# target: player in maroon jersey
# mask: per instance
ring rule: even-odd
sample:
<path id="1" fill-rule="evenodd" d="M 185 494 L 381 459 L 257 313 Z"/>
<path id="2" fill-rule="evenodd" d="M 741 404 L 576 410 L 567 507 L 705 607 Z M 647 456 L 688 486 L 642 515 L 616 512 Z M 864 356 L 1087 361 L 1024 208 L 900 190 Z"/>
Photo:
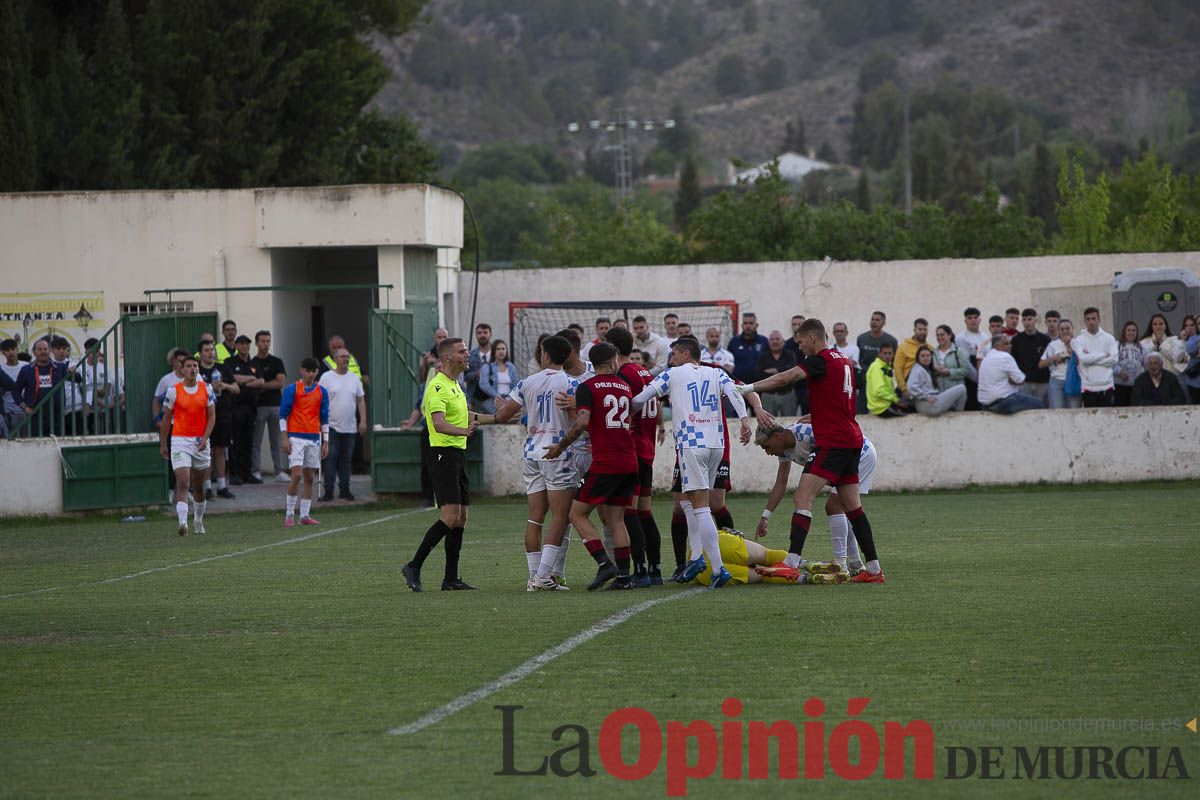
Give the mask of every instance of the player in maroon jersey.
<path id="1" fill-rule="evenodd" d="M 631 589 L 636 587 L 634 576 L 630 575 L 630 541 L 624 522 L 624 509 L 629 506 L 638 487 L 638 464 L 630 423 L 632 396 L 627 382 L 615 374 L 617 369 L 617 349 L 606 342 L 594 346 L 589 353 L 596 375 L 581 383 L 575 391 L 576 421 L 564 438 L 545 452 L 548 459 L 558 458 L 585 430 L 589 436 L 592 448 L 592 461 L 572 504 L 570 519 L 599 568 L 596 577 L 587 588 L 594 591 L 615 577 L 610 589 Z M 589 518 L 595 506 L 600 506 L 600 518 L 612 533 L 615 563 L 609 560 L 598 531 Z"/>
<path id="2" fill-rule="evenodd" d="M 625 508 L 624 519 L 630 540 L 636 582 L 639 587 L 662 584 L 661 563 L 661 539 L 651 508 L 653 465 L 657 441 L 665 436 L 659 404 L 656 398 L 633 415 L 631 423 L 637 458 L 639 479 L 636 507 Z M 627 382 L 634 397 L 653 380 L 653 375 L 642 366 L 632 362 L 629 357 L 633 351 L 633 334 L 626 329 L 612 328 L 605 335 L 607 341 L 617 349 L 617 375 Z"/>
<path id="3" fill-rule="evenodd" d="M 853 363 L 837 350 L 828 346 L 824 325 L 817 319 L 809 318 L 799 328 L 799 344 L 803 357 L 795 367 L 745 387 L 739 387 L 739 391 L 761 391 L 781 388 L 803 379 L 808 380 L 811 421 L 816 444 L 807 460 L 796 492 L 787 565 L 795 568 L 802 563 L 801 553 L 811 525 L 813 500 L 827 483 L 837 487 L 856 539 L 867 563 L 864 571 L 851 578 L 851 582 L 884 583 L 884 577 L 878 560 L 870 523 L 861 505 L 858 489 L 858 468 L 863 442 L 862 433 L 855 419 L 856 403 Z"/>

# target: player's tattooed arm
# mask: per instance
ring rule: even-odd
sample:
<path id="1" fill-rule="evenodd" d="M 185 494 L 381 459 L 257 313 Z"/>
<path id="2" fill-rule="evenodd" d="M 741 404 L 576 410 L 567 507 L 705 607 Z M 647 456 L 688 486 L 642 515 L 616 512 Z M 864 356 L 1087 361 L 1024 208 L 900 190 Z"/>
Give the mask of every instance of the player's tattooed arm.
<path id="1" fill-rule="evenodd" d="M 550 460 L 556 459 L 587 430 L 590 417 L 590 409 L 580 409 L 572 427 L 558 443 L 546 449 L 545 457 Z"/>
<path id="2" fill-rule="evenodd" d="M 803 366 L 798 365 L 785 371 L 754 383 L 738 387 L 739 391 L 743 394 L 751 392 L 759 392 L 784 388 L 798 381 L 806 379 L 808 375 Z"/>

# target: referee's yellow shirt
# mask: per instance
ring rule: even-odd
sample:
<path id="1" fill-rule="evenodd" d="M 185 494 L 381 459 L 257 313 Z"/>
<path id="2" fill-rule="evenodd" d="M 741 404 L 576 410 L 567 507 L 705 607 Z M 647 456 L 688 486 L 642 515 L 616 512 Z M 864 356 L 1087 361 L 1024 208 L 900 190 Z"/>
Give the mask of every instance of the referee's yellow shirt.
<path id="1" fill-rule="evenodd" d="M 442 434 L 435 430 L 432 419 L 433 412 L 443 412 L 446 422 L 457 427 L 466 428 L 468 424 L 468 408 L 467 399 L 458 382 L 439 372 L 426 386 L 423 402 L 423 409 L 431 447 L 452 447 L 466 450 L 467 436 Z"/>

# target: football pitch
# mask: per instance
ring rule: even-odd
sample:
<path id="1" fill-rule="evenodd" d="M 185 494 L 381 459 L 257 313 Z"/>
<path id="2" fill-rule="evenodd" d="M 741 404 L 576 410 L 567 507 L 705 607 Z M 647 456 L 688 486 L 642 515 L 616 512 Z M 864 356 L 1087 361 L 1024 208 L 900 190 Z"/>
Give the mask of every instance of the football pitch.
<path id="1" fill-rule="evenodd" d="M 438 549 L 424 568 L 425 593 L 408 592 L 399 571 L 436 513 L 393 506 L 348 510 L 314 509 L 324 525 L 284 531 L 279 514 L 210 515 L 207 535 L 179 538 L 168 515 L 123 525 L 113 516 L 0 524 L 0 797 L 166 797 L 665 797 L 683 778 L 688 797 L 792 797 L 810 789 L 856 796 L 1193 796 L 1200 767 L 1200 736 L 1185 727 L 1199 712 L 1200 543 L 1196 483 L 869 496 L 866 500 L 887 579 L 886 585 L 732 587 L 713 592 L 668 585 L 627 592 L 583 592 L 595 565 L 576 541 L 568 565 L 569 592 L 527 594 L 522 538 L 526 514 L 523 500 L 478 501 L 471 508 L 461 572 L 479 592 L 439 592 L 443 556 Z M 885 728 L 918 720 L 932 731 L 933 779 L 914 779 L 920 742 L 908 741 L 902 779 L 885 779 L 884 756 L 864 781 L 847 779 L 831 764 L 871 762 L 865 727 L 886 744 Z M 767 756 L 750 744 L 755 723 L 790 722 L 799 732 L 799 780 L 784 776 L 774 739 Z M 731 495 L 730 508 L 739 527 L 752 531 L 763 497 Z M 818 510 L 806 556 L 829 558 L 827 527 Z M 625 706 L 644 709 L 617 739 L 604 719 Z M 669 507 L 664 499 L 655 504 L 670 574 Z M 787 515 L 778 515 L 765 544 L 786 549 Z M 823 778 L 805 777 L 809 747 L 823 760 Z M 848 725 L 850 698 L 871 700 Z M 1129 776 L 1108 777 L 1122 751 Z M 768 764 L 765 777 L 749 777 L 756 759 Z M 722 711 L 726 698 L 741 700 L 741 711 Z"/>

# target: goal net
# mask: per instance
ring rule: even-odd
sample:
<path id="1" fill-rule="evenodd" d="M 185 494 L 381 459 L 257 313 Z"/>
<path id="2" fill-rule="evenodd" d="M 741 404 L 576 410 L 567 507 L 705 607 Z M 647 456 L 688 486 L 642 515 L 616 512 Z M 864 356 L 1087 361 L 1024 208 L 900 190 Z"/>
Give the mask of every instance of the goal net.
<path id="1" fill-rule="evenodd" d="M 651 330 L 660 335 L 664 334 L 663 317 L 669 313 L 678 314 L 680 324 L 689 324 L 692 332 L 703 344 L 707 328 L 716 327 L 720 331 L 722 344 L 726 343 L 737 333 L 738 305 L 732 300 L 647 302 L 643 301 L 606 301 L 520 302 L 509 302 L 510 346 L 514 362 L 524 368 L 532 357 L 540 334 L 552 334 L 575 322 L 583 327 L 585 343 L 594 337 L 596 318 L 607 317 L 611 320 L 625 319 L 632 331 L 632 320 L 638 316 L 645 316 Z"/>

